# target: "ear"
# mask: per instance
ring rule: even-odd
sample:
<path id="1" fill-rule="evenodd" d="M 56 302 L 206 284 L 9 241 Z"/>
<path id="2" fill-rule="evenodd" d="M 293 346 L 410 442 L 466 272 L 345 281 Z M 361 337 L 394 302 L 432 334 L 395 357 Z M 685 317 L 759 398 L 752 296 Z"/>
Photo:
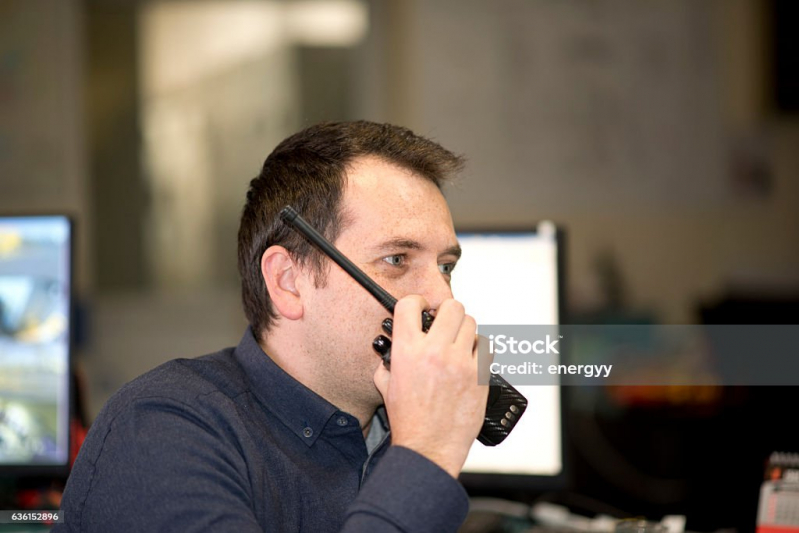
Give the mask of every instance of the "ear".
<path id="1" fill-rule="evenodd" d="M 284 247 L 275 245 L 268 248 L 261 257 L 261 273 L 269 293 L 270 300 L 280 315 L 290 320 L 297 320 L 303 316 L 303 308 L 301 296 L 296 282 L 301 272 Z"/>

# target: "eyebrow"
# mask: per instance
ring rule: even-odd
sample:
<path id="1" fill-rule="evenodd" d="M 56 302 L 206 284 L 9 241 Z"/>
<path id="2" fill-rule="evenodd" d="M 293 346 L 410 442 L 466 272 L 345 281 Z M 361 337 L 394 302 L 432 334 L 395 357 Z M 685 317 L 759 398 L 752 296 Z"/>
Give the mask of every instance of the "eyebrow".
<path id="1" fill-rule="evenodd" d="M 439 255 L 452 255 L 456 257 L 456 259 L 460 259 L 462 255 L 462 250 L 460 245 L 458 244 L 448 248 L 441 254 Z"/>
<path id="2" fill-rule="evenodd" d="M 411 239 L 403 238 L 395 238 L 384 242 L 374 247 L 375 251 L 382 252 L 386 252 L 399 249 L 410 250 L 423 250 L 424 246 L 419 242 Z M 439 254 L 439 256 L 452 255 L 459 259 L 462 254 L 462 250 L 459 244 L 449 247 Z"/>

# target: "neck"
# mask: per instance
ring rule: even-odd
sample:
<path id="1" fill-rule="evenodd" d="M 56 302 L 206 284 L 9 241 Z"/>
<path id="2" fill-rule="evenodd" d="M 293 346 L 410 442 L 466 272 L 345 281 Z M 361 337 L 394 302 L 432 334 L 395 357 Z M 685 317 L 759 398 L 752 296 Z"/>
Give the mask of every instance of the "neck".
<path id="1" fill-rule="evenodd" d="M 263 333 L 257 337 L 259 346 L 282 370 L 339 409 L 356 417 L 365 437 L 368 433 L 371 422 L 378 405 L 373 405 L 369 402 L 360 402 L 344 388 L 337 385 L 336 377 L 323 370 L 303 347 L 290 341 L 277 331 L 270 331 L 268 335 Z"/>

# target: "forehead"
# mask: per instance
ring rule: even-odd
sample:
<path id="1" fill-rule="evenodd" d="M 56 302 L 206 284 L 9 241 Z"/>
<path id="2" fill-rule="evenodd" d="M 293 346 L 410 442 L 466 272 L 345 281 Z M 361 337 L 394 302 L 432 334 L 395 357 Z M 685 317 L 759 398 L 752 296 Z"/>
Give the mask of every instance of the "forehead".
<path id="1" fill-rule="evenodd" d="M 379 158 L 370 156 L 356 159 L 348 168 L 342 206 L 344 226 L 341 237 L 356 232 L 367 232 L 382 238 L 402 237 L 420 239 L 424 237 L 447 241 L 445 245 L 451 245 L 455 238 L 450 212 L 442 193 L 433 182 L 403 168 Z"/>

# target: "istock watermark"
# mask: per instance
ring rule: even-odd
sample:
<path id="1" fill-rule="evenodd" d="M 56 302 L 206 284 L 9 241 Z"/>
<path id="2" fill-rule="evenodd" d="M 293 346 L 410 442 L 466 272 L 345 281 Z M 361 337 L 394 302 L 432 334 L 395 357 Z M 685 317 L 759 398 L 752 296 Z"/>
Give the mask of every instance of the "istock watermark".
<path id="1" fill-rule="evenodd" d="M 501 355 L 506 353 L 519 354 L 525 354 L 534 353 L 539 354 L 550 353 L 559 354 L 557 347 L 559 339 L 552 339 L 550 335 L 546 334 L 545 339 L 534 340 L 532 341 L 525 339 L 519 341 L 511 335 L 488 335 L 489 341 L 489 348 L 492 353 Z"/>
<path id="2" fill-rule="evenodd" d="M 583 376 L 587 378 L 598 377 L 605 378 L 609 377 L 612 371 L 613 365 L 609 364 L 605 365 L 580 365 L 552 364 L 546 366 L 540 363 L 524 362 L 516 364 L 503 364 L 496 362 L 492 362 L 489 367 L 489 371 L 493 374 L 506 375 L 542 375 L 547 374 L 551 376 L 572 375 Z"/>
<path id="3" fill-rule="evenodd" d="M 491 373 L 500 375 L 513 385 L 552 385 L 719 386 L 799 386 L 799 325 L 614 325 L 610 326 L 578 325 L 479 325 L 478 332 L 487 341 L 481 342 L 478 353 L 481 360 L 480 383 L 487 383 Z"/>

